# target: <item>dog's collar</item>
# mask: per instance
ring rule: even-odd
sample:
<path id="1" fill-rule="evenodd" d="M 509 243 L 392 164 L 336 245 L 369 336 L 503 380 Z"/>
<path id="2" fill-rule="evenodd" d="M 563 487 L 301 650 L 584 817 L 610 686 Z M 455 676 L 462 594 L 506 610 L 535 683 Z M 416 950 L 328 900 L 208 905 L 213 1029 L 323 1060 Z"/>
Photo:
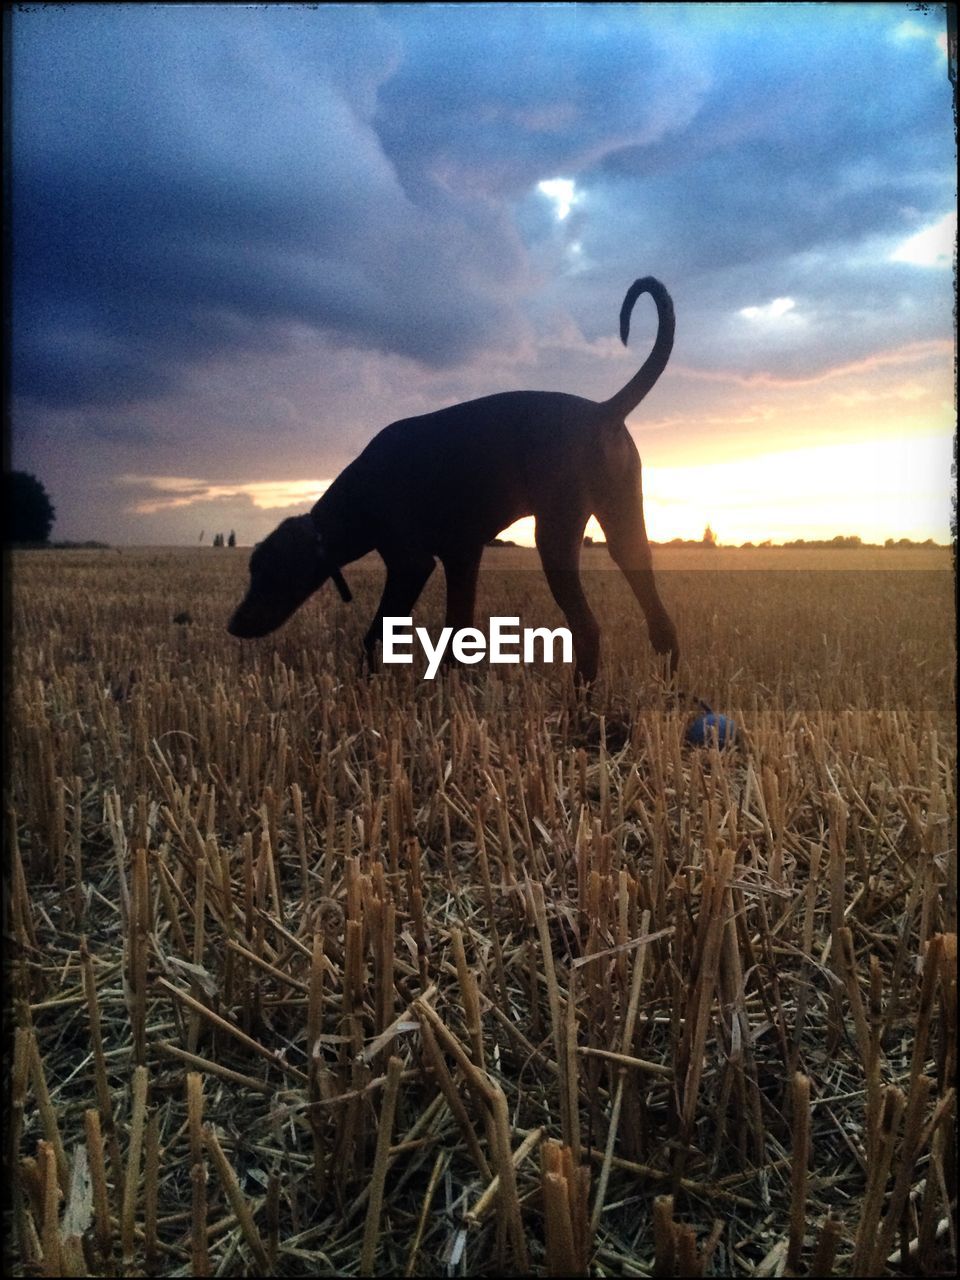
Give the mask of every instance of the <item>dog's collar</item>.
<path id="1" fill-rule="evenodd" d="M 352 594 L 338 566 L 330 564 L 326 550 L 322 533 L 316 532 L 315 537 L 318 559 L 324 575 L 330 577 L 344 602 L 349 603 L 352 599 Z"/>

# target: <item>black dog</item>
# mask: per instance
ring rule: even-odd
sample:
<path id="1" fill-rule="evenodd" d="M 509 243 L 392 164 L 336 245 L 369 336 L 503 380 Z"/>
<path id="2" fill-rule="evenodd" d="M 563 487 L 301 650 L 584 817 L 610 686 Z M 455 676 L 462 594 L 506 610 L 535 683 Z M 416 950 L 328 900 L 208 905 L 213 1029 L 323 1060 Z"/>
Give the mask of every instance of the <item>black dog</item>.
<path id="1" fill-rule="evenodd" d="M 330 577 L 346 601 L 351 598 L 339 568 L 376 549 L 388 569 L 382 599 L 363 643 L 371 667 L 384 616 L 409 616 L 439 556 L 444 566 L 447 586 L 446 624 L 456 629 L 472 626 L 478 572 L 484 545 L 515 520 L 531 514 L 536 518 L 536 543 L 550 588 L 572 631 L 578 678 L 593 681 L 599 658 L 599 628 L 580 585 L 579 558 L 585 524 L 592 513 L 604 529 L 610 553 L 626 577 L 644 613 L 655 651 L 670 654 L 673 671 L 680 657 L 676 630 L 658 595 L 643 515 L 640 458 L 623 420 L 653 387 L 666 365 L 673 345 L 675 323 L 672 299 L 658 280 L 645 276 L 629 288 L 620 313 L 621 339 L 626 344 L 633 305 L 642 293 L 652 294 L 660 322 L 655 345 L 639 372 L 611 398 L 599 403 L 565 393 L 521 391 L 488 396 L 386 426 L 342 473 L 305 516 L 287 518 L 251 553 L 249 590 L 228 624 L 229 633 L 242 638 L 262 637 L 279 626 Z"/>

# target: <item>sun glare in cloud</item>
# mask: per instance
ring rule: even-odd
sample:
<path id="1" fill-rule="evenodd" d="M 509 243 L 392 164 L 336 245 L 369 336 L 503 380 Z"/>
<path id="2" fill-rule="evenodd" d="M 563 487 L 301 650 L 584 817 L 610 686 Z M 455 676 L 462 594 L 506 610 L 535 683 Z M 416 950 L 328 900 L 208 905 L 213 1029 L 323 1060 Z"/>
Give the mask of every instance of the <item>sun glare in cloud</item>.
<path id="1" fill-rule="evenodd" d="M 922 229 L 901 243 L 890 255 L 890 261 L 906 262 L 914 265 L 944 269 L 952 267 L 957 237 L 957 215 L 952 211 L 930 226 Z"/>
<path id="2" fill-rule="evenodd" d="M 555 178 L 539 182 L 537 189 L 554 203 L 555 216 L 558 221 L 566 220 L 574 204 L 578 203 L 580 197 L 573 180 L 564 178 Z"/>
<path id="3" fill-rule="evenodd" d="M 789 297 L 779 297 L 762 306 L 749 306 L 740 309 L 739 314 L 749 320 L 761 323 L 768 323 L 778 320 L 795 309 L 795 301 Z"/>

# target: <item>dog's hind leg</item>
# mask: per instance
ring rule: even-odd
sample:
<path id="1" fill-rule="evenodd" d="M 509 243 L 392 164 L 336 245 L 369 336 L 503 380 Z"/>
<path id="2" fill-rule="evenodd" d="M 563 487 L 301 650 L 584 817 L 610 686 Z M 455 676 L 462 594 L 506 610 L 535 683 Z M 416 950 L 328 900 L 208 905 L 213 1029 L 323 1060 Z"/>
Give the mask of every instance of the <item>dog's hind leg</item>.
<path id="1" fill-rule="evenodd" d="M 579 570 L 580 551 L 587 514 L 538 513 L 536 519 L 536 543 L 546 577 L 554 598 L 562 611 L 571 630 L 576 660 L 575 676 L 580 682 L 590 683 L 595 679 L 598 667 L 600 629 L 583 591 Z"/>
<path id="2" fill-rule="evenodd" d="M 672 675 L 676 672 L 679 659 L 679 646 L 675 626 L 660 598 L 653 570 L 652 555 L 645 527 L 643 511 L 640 460 L 628 435 L 625 442 L 617 441 L 615 464 L 606 468 L 605 484 L 597 490 L 594 513 L 604 531 L 610 553 L 627 580 L 645 616 L 652 645 L 658 654 L 670 653 Z"/>
<path id="3" fill-rule="evenodd" d="M 408 617 L 435 566 L 434 556 L 427 554 L 413 554 L 400 558 L 392 558 L 387 563 L 387 576 L 379 605 L 364 639 L 364 651 L 368 669 L 372 672 L 377 670 L 376 645 L 381 640 L 383 618 L 389 616 Z"/>

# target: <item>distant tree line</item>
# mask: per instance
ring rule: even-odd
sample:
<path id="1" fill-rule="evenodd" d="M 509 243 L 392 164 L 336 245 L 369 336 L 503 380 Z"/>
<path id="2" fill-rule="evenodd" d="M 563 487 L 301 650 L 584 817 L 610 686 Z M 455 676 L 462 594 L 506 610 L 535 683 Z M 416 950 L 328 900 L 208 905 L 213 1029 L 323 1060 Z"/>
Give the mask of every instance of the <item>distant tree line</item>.
<path id="1" fill-rule="evenodd" d="M 837 535 L 831 539 L 816 540 L 796 539 L 774 545 L 770 539 L 757 544 L 750 542 L 741 543 L 741 549 L 761 548 L 822 550 L 827 549 L 889 550 L 896 549 L 935 549 L 941 546 L 931 537 L 919 543 L 906 538 L 897 539 L 889 538 L 882 544 L 865 542 L 857 535 Z"/>
<path id="2" fill-rule="evenodd" d="M 918 543 L 906 538 L 895 539 L 889 538 L 882 544 L 865 542 L 857 535 L 837 535 L 830 539 L 795 539 L 782 543 L 774 544 L 770 538 L 757 543 L 750 541 L 739 544 L 739 549 L 814 550 L 833 549 L 837 550 L 860 549 L 866 550 L 895 549 L 926 549 L 937 548 L 941 546 L 932 537 Z M 651 542 L 652 546 L 660 548 L 698 550 L 719 548 L 720 541 L 708 523 L 700 540 L 676 537 L 665 542 Z M 605 541 L 586 535 L 583 539 L 583 547 L 606 547 Z M 495 538 L 485 545 L 492 547 L 511 547 L 517 545 L 513 540 Z"/>
<path id="3" fill-rule="evenodd" d="M 889 537 L 883 544 L 864 542 L 859 535 L 837 535 L 830 539 L 795 539 L 776 544 L 770 539 L 755 543 L 750 540 L 738 545 L 740 549 L 809 550 L 832 549 L 836 550 L 925 549 L 935 549 L 941 546 L 932 537 L 918 543 L 904 537 L 898 540 Z M 700 549 L 720 546 L 716 537 L 708 525 L 702 540 L 687 540 L 675 538 L 667 542 L 651 543 L 656 547 L 676 549 Z"/>
<path id="4" fill-rule="evenodd" d="M 662 543 L 652 542 L 652 546 L 667 547 L 674 549 L 715 549 L 719 547 L 719 539 L 708 523 L 700 540 L 684 539 L 678 537 Z"/>
<path id="5" fill-rule="evenodd" d="M 914 542 L 907 538 L 902 538 L 898 540 L 887 538 L 884 543 L 884 549 L 906 549 L 935 548 L 940 545 L 933 538 L 929 538 L 921 542 Z"/>

